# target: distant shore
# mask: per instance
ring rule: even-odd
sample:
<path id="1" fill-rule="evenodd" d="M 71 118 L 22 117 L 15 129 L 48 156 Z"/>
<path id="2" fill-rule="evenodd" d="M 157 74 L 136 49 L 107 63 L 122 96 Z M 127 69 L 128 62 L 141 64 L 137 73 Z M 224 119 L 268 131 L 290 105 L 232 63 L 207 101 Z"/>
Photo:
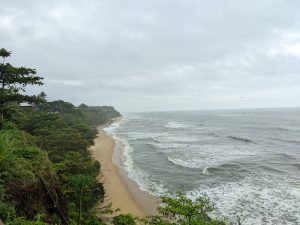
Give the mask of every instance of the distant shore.
<path id="1" fill-rule="evenodd" d="M 99 161 L 101 165 L 101 175 L 99 178 L 104 185 L 105 191 L 105 202 L 111 202 L 113 208 L 119 208 L 121 213 L 130 213 L 136 216 L 143 217 L 155 213 L 158 205 L 158 199 L 155 197 L 139 189 L 138 185 L 130 179 L 129 179 L 127 174 L 122 165 L 121 158 L 122 150 L 119 145 L 112 136 L 109 135 L 102 129 L 111 124 L 106 124 L 98 127 L 98 134 L 94 141 L 95 145 L 90 148 L 92 154 L 95 160 Z M 116 118 L 111 122 L 118 122 L 123 118 Z"/>

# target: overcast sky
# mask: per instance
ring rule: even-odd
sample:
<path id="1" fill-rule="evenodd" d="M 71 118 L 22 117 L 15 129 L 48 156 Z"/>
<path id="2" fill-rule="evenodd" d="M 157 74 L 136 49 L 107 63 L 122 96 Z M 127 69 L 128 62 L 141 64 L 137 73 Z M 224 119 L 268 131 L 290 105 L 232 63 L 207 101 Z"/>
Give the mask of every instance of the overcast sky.
<path id="1" fill-rule="evenodd" d="M 122 112 L 126 111 L 171 110 L 267 107 L 277 107 L 300 106 L 300 0 L 147 0 L 4 0 L 0 0 L 0 46 L 12 51 L 14 55 L 8 60 L 15 65 L 37 68 L 38 74 L 45 77 L 45 85 L 41 88 L 37 88 L 36 92 L 45 91 L 49 100 L 64 99 L 77 105 L 83 102 L 90 105 L 112 105 Z"/>

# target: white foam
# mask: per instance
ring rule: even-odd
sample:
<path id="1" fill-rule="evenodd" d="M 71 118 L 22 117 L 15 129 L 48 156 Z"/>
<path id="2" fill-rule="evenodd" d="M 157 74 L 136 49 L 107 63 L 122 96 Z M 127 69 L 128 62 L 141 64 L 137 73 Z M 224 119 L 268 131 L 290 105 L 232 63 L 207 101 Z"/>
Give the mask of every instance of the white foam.
<path id="1" fill-rule="evenodd" d="M 189 148 L 184 150 L 180 149 L 177 152 L 175 151 L 170 152 L 170 157 L 169 155 L 168 160 L 177 165 L 188 168 L 199 168 L 203 169 L 206 167 L 217 167 L 221 165 L 235 161 L 245 160 L 245 159 L 258 155 L 253 151 L 243 149 L 243 152 L 239 149 L 231 149 L 231 146 L 228 147 L 224 146 L 220 146 L 202 145 L 195 148 Z"/>
<path id="2" fill-rule="evenodd" d="M 128 136 L 129 140 L 133 140 L 146 139 L 150 139 L 155 140 L 153 141 L 160 139 L 158 138 L 167 134 L 163 133 L 155 133 L 139 132 L 126 132 L 126 136 Z"/>
<path id="3" fill-rule="evenodd" d="M 271 176 L 256 176 L 250 176 L 238 183 L 224 183 L 216 186 L 208 187 L 200 184 L 198 188 L 188 192 L 188 196 L 194 198 L 201 196 L 208 196 L 216 205 L 218 209 L 215 213 L 215 215 L 222 215 L 229 218 L 227 219 L 232 222 L 236 221 L 237 216 L 245 215 L 244 225 L 260 224 L 269 225 L 293 225 L 300 224 L 300 216 L 299 212 L 300 198 L 300 193 L 299 186 L 293 185 L 288 181 L 283 181 L 279 182 Z"/>
<path id="4" fill-rule="evenodd" d="M 175 135 L 177 136 L 165 135 L 161 135 L 159 140 L 160 142 L 164 142 L 171 143 L 169 142 L 184 143 L 191 143 L 199 141 L 199 137 L 195 136 L 188 135 L 186 136 L 181 136 Z"/>
<path id="5" fill-rule="evenodd" d="M 120 126 L 121 120 L 120 122 L 116 122 L 112 123 L 108 126 L 104 128 L 102 129 L 109 134 L 114 134 L 114 131 Z"/>
<path id="6" fill-rule="evenodd" d="M 144 171 L 143 171 L 134 164 L 132 157 L 132 153 L 134 152 L 134 148 L 129 144 L 127 140 L 119 138 L 118 139 L 122 142 L 123 148 L 123 161 L 124 167 L 126 171 L 128 174 L 129 178 L 136 182 L 141 190 L 145 191 L 153 195 L 159 196 L 162 195 L 167 192 L 167 191 L 163 185 L 155 182 L 151 181 L 148 174 Z"/>
<path id="7" fill-rule="evenodd" d="M 203 168 L 202 173 L 206 175 L 210 175 L 208 171 L 208 168 L 210 167 L 204 167 L 204 170 Z"/>
<path id="8" fill-rule="evenodd" d="M 187 125 L 179 123 L 175 121 L 170 121 L 172 122 L 168 122 L 165 126 L 167 128 L 177 129 L 178 128 L 186 128 L 187 126 Z"/>
<path id="9" fill-rule="evenodd" d="M 181 148 L 179 149 L 185 148 L 189 145 L 188 144 L 176 143 L 147 143 L 149 144 L 155 147 L 155 148 L 166 149 L 177 149 Z"/>
<path id="10" fill-rule="evenodd" d="M 153 195 L 158 196 L 165 194 L 167 191 L 165 187 L 161 184 L 159 184 L 150 180 L 149 175 L 144 171 L 143 171 L 135 165 L 133 160 L 132 157 L 132 153 L 134 152 L 134 148 L 130 145 L 126 139 L 119 137 L 116 133 L 117 128 L 120 126 L 120 123 L 113 123 L 108 127 L 104 128 L 104 131 L 108 133 L 113 136 L 113 137 L 121 146 L 121 162 L 130 179 L 137 183 L 140 189 L 149 193 Z M 141 134 L 140 133 L 139 138 L 144 137 L 148 137 L 147 134 Z"/>
<path id="11" fill-rule="evenodd" d="M 199 168 L 199 166 L 198 162 L 193 160 L 193 159 L 188 160 L 188 161 L 178 158 L 176 159 L 177 158 L 168 157 L 168 160 L 173 163 L 180 166 L 188 168 Z"/>

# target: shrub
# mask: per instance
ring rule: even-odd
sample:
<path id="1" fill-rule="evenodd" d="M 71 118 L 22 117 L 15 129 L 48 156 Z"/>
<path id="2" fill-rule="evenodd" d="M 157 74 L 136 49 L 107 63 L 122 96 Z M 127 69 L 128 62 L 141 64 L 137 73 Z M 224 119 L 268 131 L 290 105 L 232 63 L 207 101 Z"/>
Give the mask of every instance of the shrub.
<path id="1" fill-rule="evenodd" d="M 120 214 L 120 215 L 113 217 L 112 224 L 115 225 L 136 225 L 135 221 L 132 215 L 130 214 Z"/>

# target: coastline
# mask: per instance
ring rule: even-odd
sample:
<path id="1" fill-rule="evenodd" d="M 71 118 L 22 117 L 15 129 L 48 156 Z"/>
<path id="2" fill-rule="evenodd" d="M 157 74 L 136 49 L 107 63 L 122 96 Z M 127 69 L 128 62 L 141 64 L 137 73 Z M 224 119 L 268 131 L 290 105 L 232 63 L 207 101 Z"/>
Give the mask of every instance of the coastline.
<path id="1" fill-rule="evenodd" d="M 114 122 L 119 122 L 122 118 L 115 118 L 109 123 L 97 127 L 98 132 L 97 136 L 94 140 L 95 144 L 89 148 L 95 160 L 99 161 L 101 165 L 101 176 L 99 176 L 100 181 L 103 183 L 106 195 L 104 201 L 106 205 L 108 202 L 112 203 L 112 208 L 119 208 L 121 213 L 130 213 L 135 216 L 142 217 L 149 215 L 155 214 L 159 202 L 157 198 L 144 191 L 140 190 L 136 183 L 128 177 L 127 173 L 122 165 L 121 158 L 122 150 L 120 144 L 110 135 L 102 129 Z"/>

